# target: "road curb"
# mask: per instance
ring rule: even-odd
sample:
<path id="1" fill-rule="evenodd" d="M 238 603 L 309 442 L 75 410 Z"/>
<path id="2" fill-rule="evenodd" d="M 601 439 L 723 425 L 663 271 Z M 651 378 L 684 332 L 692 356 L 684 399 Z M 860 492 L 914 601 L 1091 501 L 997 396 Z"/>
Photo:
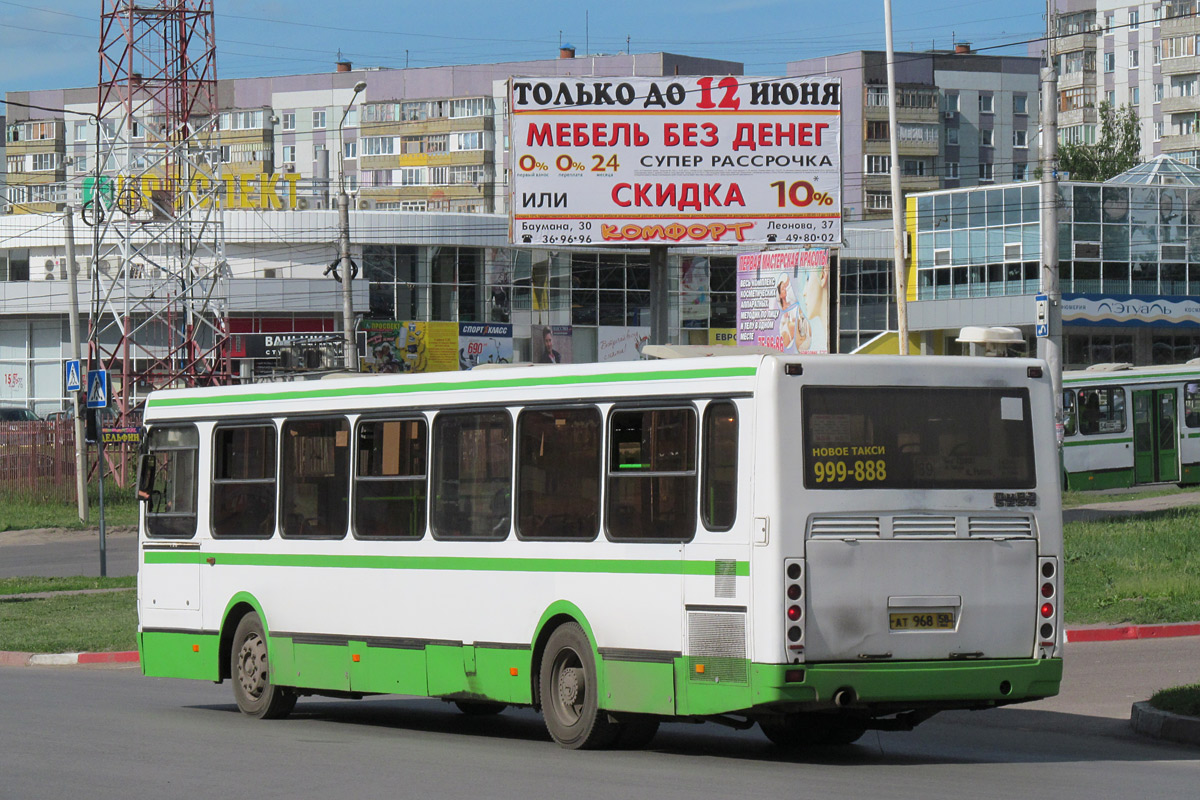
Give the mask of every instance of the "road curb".
<path id="1" fill-rule="evenodd" d="M 1185 716 L 1157 709 L 1148 702 L 1139 702 L 1132 705 L 1130 722 L 1133 729 L 1140 734 L 1155 739 L 1200 746 L 1200 718 Z"/>
<path id="2" fill-rule="evenodd" d="M 52 654 L 37 654 L 24 652 L 0 651 L 0 666 L 65 666 L 118 664 L 137 663 L 139 660 L 137 651 L 91 653 L 85 652 L 76 652 Z"/>
<path id="3" fill-rule="evenodd" d="M 1143 639 L 1200 636 L 1200 623 L 1182 623 L 1178 624 L 1143 625 L 1068 629 L 1066 633 L 1066 641 L 1070 643 L 1091 642 L 1104 642 Z"/>

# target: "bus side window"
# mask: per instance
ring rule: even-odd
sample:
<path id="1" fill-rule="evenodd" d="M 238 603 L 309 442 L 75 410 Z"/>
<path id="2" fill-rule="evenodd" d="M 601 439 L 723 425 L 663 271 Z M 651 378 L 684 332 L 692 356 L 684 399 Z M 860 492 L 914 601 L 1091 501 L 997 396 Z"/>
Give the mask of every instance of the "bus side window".
<path id="1" fill-rule="evenodd" d="M 1066 389 L 1063 393 L 1063 410 L 1064 436 L 1070 436 L 1075 435 L 1077 422 L 1076 415 L 1075 395 L 1073 391 Z"/>
<path id="2" fill-rule="evenodd" d="M 197 523 L 197 492 L 198 432 L 193 426 L 166 427 L 156 425 L 148 435 L 145 496 L 146 534 L 152 537 L 189 539 L 195 536 Z"/>
<path id="3" fill-rule="evenodd" d="M 523 410 L 517 421 L 517 532 L 522 539 L 593 540 L 599 531 L 602 455 L 602 419 L 599 410 L 593 407 L 579 408 L 536 408 Z"/>
<path id="4" fill-rule="evenodd" d="M 654 409 L 615 409 L 610 416 L 610 446 L 607 473 L 608 488 L 605 513 L 607 530 L 612 540 L 689 541 L 694 537 L 696 521 L 696 413 L 692 407 Z"/>
<path id="5" fill-rule="evenodd" d="M 738 427 L 738 419 L 735 404 L 729 401 L 717 401 L 709 404 L 705 410 L 703 428 L 703 463 L 701 487 L 701 501 L 702 517 L 706 528 L 715 531 L 724 531 L 732 529 L 736 516 Z"/>
<path id="6" fill-rule="evenodd" d="M 362 538 L 397 538 L 418 539 L 424 537 L 426 525 L 427 477 L 427 425 L 424 419 L 361 421 L 358 429 L 353 520 L 355 535 Z"/>
<path id="7" fill-rule="evenodd" d="M 212 533 L 215 538 L 269 538 L 274 534 L 276 505 L 276 430 L 273 424 L 220 427 L 214 433 L 212 494 Z"/>
<path id="8" fill-rule="evenodd" d="M 1185 385 L 1184 398 L 1184 413 L 1185 425 L 1190 428 L 1196 428 L 1200 427 L 1200 383 L 1189 383 Z"/>
<path id="9" fill-rule="evenodd" d="M 1078 425 L 1080 434 L 1087 435 L 1120 433 L 1126 430 L 1124 389 L 1119 387 L 1105 387 L 1107 388 L 1083 389 L 1078 391 L 1079 409 Z"/>
<path id="10" fill-rule="evenodd" d="M 487 539 L 504 540 L 511 530 L 512 464 L 512 421 L 507 411 L 441 412 L 433 422 L 433 485 L 432 526 L 434 537 L 440 539 Z"/>
<path id="11" fill-rule="evenodd" d="M 347 532 L 349 509 L 349 423 L 344 417 L 323 419 L 297 419 L 283 422 L 282 440 L 280 524 L 283 537 L 343 538 Z"/>

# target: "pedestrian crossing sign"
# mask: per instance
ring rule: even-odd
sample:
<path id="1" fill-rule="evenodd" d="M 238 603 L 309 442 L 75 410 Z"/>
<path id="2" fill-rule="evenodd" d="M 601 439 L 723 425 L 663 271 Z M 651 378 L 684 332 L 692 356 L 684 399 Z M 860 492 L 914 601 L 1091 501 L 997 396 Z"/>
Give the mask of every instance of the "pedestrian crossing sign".
<path id="1" fill-rule="evenodd" d="M 80 360 L 66 360 L 65 374 L 66 392 L 76 392 L 80 391 L 82 387 L 81 376 L 81 367 Z"/>
<path id="2" fill-rule="evenodd" d="M 108 386 L 108 374 L 106 370 L 89 370 L 87 384 L 87 408 L 107 408 L 109 395 Z"/>

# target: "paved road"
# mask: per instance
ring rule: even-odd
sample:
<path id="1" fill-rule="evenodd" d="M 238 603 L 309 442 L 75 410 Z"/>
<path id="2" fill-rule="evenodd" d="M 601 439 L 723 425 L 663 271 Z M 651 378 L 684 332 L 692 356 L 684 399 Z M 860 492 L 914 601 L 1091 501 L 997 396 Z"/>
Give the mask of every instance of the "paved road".
<path id="1" fill-rule="evenodd" d="M 99 576 L 99 531 L 68 531 L 57 529 L 53 530 L 0 532 L 0 578 L 34 576 L 48 577 Z M 136 534 L 131 528 L 119 528 L 106 532 L 106 575 L 114 577 L 135 575 L 137 562 Z"/>
<path id="2" fill-rule="evenodd" d="M 784 756 L 770 746 L 757 730 L 740 732 L 713 725 L 667 724 L 647 752 L 566 752 L 551 743 L 533 712 L 511 710 L 494 719 L 467 718 L 438 701 L 386 698 L 361 701 L 302 700 L 291 719 L 273 722 L 252 721 L 236 713 L 228 685 L 140 677 L 136 669 L 0 668 L 0 798 L 179 798 L 247 796 L 293 800 L 336 797 L 492 798 L 687 798 L 773 797 L 784 798 L 964 798 L 980 800 L 1038 796 L 1066 799 L 1139 798 L 1195 800 L 1200 782 L 1200 750 L 1146 741 L 1131 733 L 1127 721 L 1130 698 L 1196 673 L 1196 640 L 1163 640 L 1071 646 L 1063 696 L 1038 703 L 993 711 L 943 713 L 911 733 L 869 733 L 857 745 L 837 751 Z"/>

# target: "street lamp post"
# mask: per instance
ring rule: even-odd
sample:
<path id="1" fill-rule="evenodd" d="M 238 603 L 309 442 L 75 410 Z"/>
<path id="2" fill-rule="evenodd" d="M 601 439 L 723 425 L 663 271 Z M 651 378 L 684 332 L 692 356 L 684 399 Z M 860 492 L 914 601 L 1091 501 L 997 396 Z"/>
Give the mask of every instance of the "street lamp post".
<path id="1" fill-rule="evenodd" d="M 354 86 L 354 94 L 345 108 L 338 126 L 339 152 L 338 156 L 339 170 L 339 188 L 338 201 L 339 223 L 339 268 L 342 281 L 344 351 L 344 368 L 350 371 L 357 371 L 357 348 L 355 339 L 350 246 L 349 204 L 344 173 L 344 152 L 343 129 L 344 123 L 358 95 L 366 89 L 366 81 L 359 81 Z"/>

